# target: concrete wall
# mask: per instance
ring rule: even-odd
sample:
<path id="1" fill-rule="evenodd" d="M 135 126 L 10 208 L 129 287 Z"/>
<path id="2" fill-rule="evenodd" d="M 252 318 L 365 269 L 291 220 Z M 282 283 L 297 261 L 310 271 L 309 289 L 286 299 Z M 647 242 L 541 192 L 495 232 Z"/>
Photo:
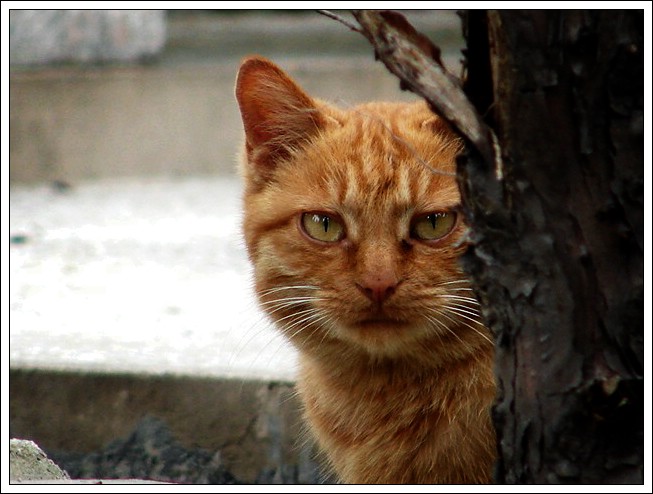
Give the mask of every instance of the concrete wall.
<path id="1" fill-rule="evenodd" d="M 10 377 L 10 437 L 33 440 L 62 468 L 74 478 L 149 478 L 166 481 L 199 483 L 222 469 L 240 483 L 315 483 L 321 481 L 322 475 L 312 455 L 312 444 L 303 432 L 298 403 L 291 383 L 229 379 L 225 380 L 163 375 L 159 376 L 13 370 Z M 164 462 L 175 464 L 167 472 L 139 466 Z M 217 456 L 220 460 L 203 463 L 196 458 Z M 168 434 L 174 438 L 174 444 L 159 436 Z"/>
<path id="2" fill-rule="evenodd" d="M 373 51 L 366 39 L 334 21 L 313 12 L 265 14 L 239 14 L 175 13 L 163 18 L 161 13 L 124 13 L 77 11 L 19 11 L 11 16 L 13 66 L 10 76 L 10 177 L 12 182 L 59 181 L 67 182 L 113 176 L 171 175 L 233 173 L 241 137 L 241 125 L 232 89 L 241 58 L 254 52 L 273 59 L 316 96 L 348 105 L 374 99 L 413 99 L 413 95 L 400 91 L 397 79 L 373 58 Z M 453 12 L 409 11 L 409 19 L 442 44 L 445 63 L 458 69 L 461 41 L 459 21 Z M 164 27 L 144 29 L 148 26 L 165 21 Z M 168 33 L 165 46 L 160 42 L 161 32 Z M 138 63 L 146 53 L 150 62 Z"/>
<path id="3" fill-rule="evenodd" d="M 160 53 L 166 41 L 166 11 L 158 10 L 36 10 L 13 9 L 10 12 L 10 62 L 13 66 L 61 63 L 74 63 L 123 62 L 138 61 L 152 57 Z"/>
<path id="4" fill-rule="evenodd" d="M 10 81 L 10 179 L 16 182 L 26 182 L 59 180 L 72 182 L 110 176 L 179 175 L 233 173 L 236 167 L 236 158 L 242 138 L 242 129 L 233 89 L 239 62 L 235 60 L 194 67 L 142 67 L 97 69 L 63 68 L 12 74 Z M 369 98 L 384 99 L 411 98 L 399 92 L 396 81 L 381 65 L 371 63 L 366 71 L 357 60 L 287 60 L 279 61 L 302 84 L 315 95 L 347 104 L 363 101 Z"/>

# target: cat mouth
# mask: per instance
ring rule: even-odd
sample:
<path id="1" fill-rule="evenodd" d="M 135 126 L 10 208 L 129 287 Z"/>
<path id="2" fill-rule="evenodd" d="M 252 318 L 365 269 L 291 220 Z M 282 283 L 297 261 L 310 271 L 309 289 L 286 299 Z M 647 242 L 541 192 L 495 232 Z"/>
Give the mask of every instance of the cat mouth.
<path id="1" fill-rule="evenodd" d="M 398 329 L 403 327 L 407 324 L 406 321 L 394 319 L 387 317 L 377 316 L 363 319 L 357 322 L 357 326 L 361 328 L 368 329 L 378 328 L 381 329 Z"/>

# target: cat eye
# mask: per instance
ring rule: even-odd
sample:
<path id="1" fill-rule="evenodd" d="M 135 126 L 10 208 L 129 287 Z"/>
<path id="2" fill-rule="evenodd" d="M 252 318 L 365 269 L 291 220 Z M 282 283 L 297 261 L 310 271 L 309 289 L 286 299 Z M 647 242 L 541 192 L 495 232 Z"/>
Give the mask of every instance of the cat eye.
<path id="1" fill-rule="evenodd" d="M 414 238 L 427 241 L 437 240 L 445 236 L 452 231 L 456 223 L 456 214 L 452 212 L 438 212 L 417 216 L 413 223 L 411 232 Z"/>
<path id="2" fill-rule="evenodd" d="M 336 242 L 344 238 L 345 231 L 341 220 L 333 215 L 322 213 L 303 213 L 301 219 L 301 226 L 304 232 L 310 237 L 316 240 L 324 242 Z"/>

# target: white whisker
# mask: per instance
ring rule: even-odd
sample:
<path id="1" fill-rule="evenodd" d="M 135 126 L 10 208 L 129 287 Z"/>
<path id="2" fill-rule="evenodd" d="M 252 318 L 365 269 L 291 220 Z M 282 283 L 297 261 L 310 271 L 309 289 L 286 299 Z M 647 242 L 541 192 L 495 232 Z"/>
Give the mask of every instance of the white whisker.
<path id="1" fill-rule="evenodd" d="M 289 308 L 296 307 L 300 308 L 308 305 L 307 302 L 312 302 L 317 301 L 322 299 L 319 298 L 300 298 L 293 300 L 286 299 L 282 299 L 271 301 L 261 304 L 262 305 L 270 305 L 270 307 L 266 308 L 268 314 L 273 314 L 281 310 Z"/>
<path id="2" fill-rule="evenodd" d="M 469 285 L 469 281 L 465 279 L 458 279 L 460 280 L 455 280 L 444 282 L 439 282 L 437 286 L 453 284 L 461 283 L 467 285 Z"/>
<path id="3" fill-rule="evenodd" d="M 468 303 L 480 306 L 480 303 L 474 298 L 470 297 L 466 297 L 455 295 L 445 294 L 443 295 L 438 295 L 438 298 L 450 299 L 460 301 L 468 302 Z"/>
<path id="4" fill-rule="evenodd" d="M 452 335 L 462 343 L 464 343 L 462 339 L 448 326 L 440 320 L 431 316 L 427 315 L 426 317 L 433 323 L 438 323 L 440 328 L 447 331 L 448 333 Z M 453 322 L 453 320 L 445 313 L 432 308 L 429 310 L 436 315 L 445 317 Z"/>
<path id="5" fill-rule="evenodd" d="M 294 318 L 299 316 L 303 316 L 307 314 L 309 314 L 309 316 L 318 312 L 317 309 L 310 307 L 310 308 L 295 312 L 292 313 L 276 321 L 277 325 L 288 319 Z M 301 319 L 300 322 L 304 322 L 304 319 Z M 285 325 L 283 325 L 284 329 L 286 329 Z M 293 325 L 295 324 L 293 321 Z"/>
<path id="6" fill-rule="evenodd" d="M 459 317 L 463 318 L 475 324 L 475 325 L 483 327 L 482 323 L 479 319 L 475 319 L 465 314 L 471 314 L 480 317 L 480 314 L 471 313 L 469 312 L 454 306 L 446 306 L 445 309 L 455 314 Z M 488 336 L 481 332 L 478 328 L 473 326 L 467 322 L 461 320 L 459 323 L 472 330 L 489 342 L 490 344 L 494 345 L 494 343 Z"/>
<path id="7" fill-rule="evenodd" d="M 289 335 L 289 338 L 293 338 L 306 329 L 315 324 L 323 320 L 325 316 L 321 315 L 317 311 L 290 325 L 291 326 L 284 327 L 284 331 L 286 334 L 293 328 L 300 326 L 296 331 Z"/>
<path id="8" fill-rule="evenodd" d="M 262 295 L 267 295 L 272 293 L 276 293 L 280 291 L 289 290 L 305 290 L 303 289 L 312 290 L 316 290 L 320 287 L 309 285 L 291 285 L 289 286 L 274 287 L 269 289 L 263 290 L 259 292 Z"/>
<path id="9" fill-rule="evenodd" d="M 284 298 L 276 299 L 265 301 L 260 302 L 260 305 L 264 306 L 271 305 L 275 305 L 285 303 L 288 305 L 300 305 L 300 302 L 306 302 L 320 300 L 322 297 L 288 297 Z"/>
<path id="10" fill-rule="evenodd" d="M 275 330 L 270 333 L 272 337 L 269 342 L 277 348 L 270 352 L 268 343 L 259 349 L 250 365 L 254 364 L 265 353 L 269 353 L 271 361 L 284 347 L 290 343 L 288 335 L 294 331 L 298 334 L 303 328 L 299 326 L 320 326 L 323 322 L 317 311 L 312 305 L 323 298 L 313 295 L 319 287 L 311 285 L 298 284 L 296 285 L 280 286 L 258 291 L 259 300 L 254 303 L 263 311 L 259 323 L 254 323 L 251 329 L 241 336 L 236 352 L 232 356 L 230 365 L 234 364 L 234 359 L 257 338 L 261 335 L 266 333 L 269 327 L 268 322 L 272 322 Z M 282 312 L 282 316 L 279 316 L 278 312 Z"/>
<path id="11" fill-rule="evenodd" d="M 251 327 L 240 336 L 240 340 L 237 344 L 235 350 L 232 354 L 228 364 L 230 367 L 234 365 L 237 357 L 242 354 L 243 351 L 250 346 L 253 341 L 262 334 L 265 333 L 268 327 L 268 319 L 266 315 L 261 312 L 256 321 L 254 321 Z M 260 330 L 255 328 L 260 327 Z"/>
<path id="12" fill-rule="evenodd" d="M 328 315 L 324 315 L 324 320 L 317 329 L 320 330 L 324 329 L 326 330 L 322 331 L 323 334 L 321 339 L 319 345 L 323 344 L 326 338 L 331 332 L 331 331 L 330 327 L 334 325 L 334 321 L 332 317 Z"/>
<path id="13" fill-rule="evenodd" d="M 291 339 L 288 336 L 286 329 L 283 325 L 280 325 L 279 331 L 277 332 L 278 334 L 281 338 L 281 342 L 277 347 L 272 354 L 271 358 L 274 358 L 284 345 L 290 343 Z"/>
<path id="14" fill-rule="evenodd" d="M 474 322 L 478 324 L 482 324 L 481 320 L 480 322 L 480 313 L 466 310 L 468 308 L 461 308 L 461 306 L 451 305 L 446 305 L 445 309 L 456 313 L 462 317 Z M 479 319 L 475 319 L 469 316 L 475 316 Z"/>
<path id="15" fill-rule="evenodd" d="M 481 325 L 481 311 L 476 307 L 468 307 L 467 305 L 455 304 L 448 304 L 444 307 L 448 309 L 456 310 L 462 313 L 468 314 L 477 318 L 477 322 Z"/>
<path id="16" fill-rule="evenodd" d="M 284 333 L 288 333 L 292 329 L 303 324 L 310 323 L 311 325 L 318 315 L 321 317 L 320 311 L 312 307 L 311 309 L 299 312 L 290 316 L 303 316 L 298 320 L 294 321 L 290 321 L 291 324 L 283 324 L 282 326 Z M 283 318 L 286 319 L 286 317 Z"/>

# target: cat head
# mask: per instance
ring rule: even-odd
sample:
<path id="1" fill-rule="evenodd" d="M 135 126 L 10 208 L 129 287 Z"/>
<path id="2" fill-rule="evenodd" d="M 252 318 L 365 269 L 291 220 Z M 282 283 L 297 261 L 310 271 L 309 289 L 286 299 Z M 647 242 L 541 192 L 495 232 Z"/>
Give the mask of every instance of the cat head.
<path id="1" fill-rule="evenodd" d="M 423 103 L 370 103 L 343 110 L 309 96 L 274 63 L 254 56 L 242 62 L 235 88 L 245 130 L 243 173 L 245 181 L 243 229 L 248 252 L 254 267 L 256 289 L 261 305 L 299 350 L 317 355 L 359 352 L 379 358 L 413 357 L 417 348 L 431 359 L 442 348 L 452 355 L 484 343 L 485 330 L 479 322 L 478 305 L 457 262 L 465 247 L 466 226 L 460 210 L 460 196 L 455 174 L 455 159 L 462 147 L 460 139 Z"/>

